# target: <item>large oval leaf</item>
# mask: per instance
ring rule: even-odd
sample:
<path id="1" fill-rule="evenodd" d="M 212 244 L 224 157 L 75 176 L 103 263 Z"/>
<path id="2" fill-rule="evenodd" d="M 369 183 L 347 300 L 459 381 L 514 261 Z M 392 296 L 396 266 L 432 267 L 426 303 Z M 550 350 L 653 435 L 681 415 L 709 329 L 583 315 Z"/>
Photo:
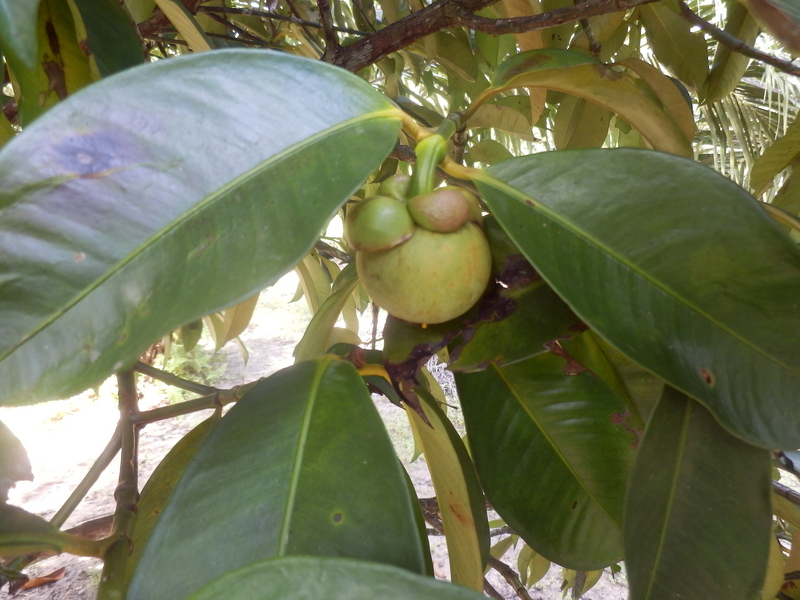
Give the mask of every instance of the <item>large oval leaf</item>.
<path id="1" fill-rule="evenodd" d="M 0 277 L 0 404 L 22 403 L 69 395 L 85 388 L 128 363 L 165 332 L 248 297 L 273 282 L 306 254 L 325 223 L 391 149 L 400 126 L 393 108 L 363 80 L 320 62 L 264 51 L 224 50 L 133 68 L 98 83 L 50 111 L 0 152 Z M 326 107 L 322 110 L 298 110 L 299 106 Z"/>
<path id="2" fill-rule="evenodd" d="M 627 149 L 552 152 L 506 161 L 477 176 L 476 183 L 494 214 L 533 265 L 584 321 L 630 358 L 707 405 L 727 429 L 751 443 L 769 448 L 797 448 L 800 444 L 800 336 L 786 333 L 800 330 L 800 251 L 745 191 L 713 171 L 688 160 L 649 151 Z"/>
<path id="3" fill-rule="evenodd" d="M 601 380 L 585 369 L 581 371 L 567 358 L 548 352 L 511 366 L 501 367 L 490 365 L 482 373 L 455 374 L 473 459 L 488 498 L 501 517 L 536 551 L 554 562 L 577 570 L 590 570 L 604 567 L 622 559 L 622 527 L 623 501 L 635 437 L 626 429 L 624 421 L 625 405 Z"/>
<path id="4" fill-rule="evenodd" d="M 190 600 L 252 600 L 256 598 L 284 598 L 294 600 L 372 600 L 379 598 L 398 600 L 482 600 L 484 596 L 461 586 L 437 581 L 432 578 L 413 574 L 398 568 L 355 560 L 328 558 L 292 557 L 258 562 L 231 573 L 209 584 L 192 596 Z"/>
<path id="5" fill-rule="evenodd" d="M 204 584 L 229 571 L 261 559 L 300 554 L 350 557 L 392 564 L 423 573 L 425 562 L 411 497 L 400 464 L 367 389 L 351 363 L 327 357 L 282 370 L 255 387 L 218 422 L 185 471 L 168 502 L 145 547 L 128 591 L 127 600 L 183 599 Z"/>
<path id="6" fill-rule="evenodd" d="M 728 434 L 702 406 L 676 390 L 667 388 L 649 422 L 630 482 L 625 514 L 625 538 L 626 564 L 632 600 L 709 599 L 751 600 L 759 597 L 767 566 L 772 522 L 770 495 L 770 452 L 749 445 Z"/>

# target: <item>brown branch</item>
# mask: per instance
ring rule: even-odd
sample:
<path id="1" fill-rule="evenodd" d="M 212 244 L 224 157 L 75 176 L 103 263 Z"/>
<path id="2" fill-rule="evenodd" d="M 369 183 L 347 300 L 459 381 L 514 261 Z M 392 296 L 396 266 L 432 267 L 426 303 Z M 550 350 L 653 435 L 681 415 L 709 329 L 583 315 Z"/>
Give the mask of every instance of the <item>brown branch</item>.
<path id="1" fill-rule="evenodd" d="M 324 28 L 323 24 L 294 17 L 267 11 L 261 11 L 253 9 L 207 6 L 200 6 L 199 12 L 215 13 L 234 14 L 249 16 L 253 16 L 266 19 L 283 21 L 315 28 Z M 332 29 L 336 32 L 354 35 L 367 36 L 371 34 L 369 32 L 353 29 L 333 26 Z"/>
<path id="2" fill-rule="evenodd" d="M 138 361 L 133 368 L 136 371 L 171 386 L 176 387 L 194 393 L 202 395 L 212 395 L 221 391 L 219 389 L 185 379 L 142 362 Z"/>
<path id="3" fill-rule="evenodd" d="M 773 492 L 794 504 L 800 506 L 800 493 L 797 492 L 788 487 L 781 484 L 773 480 L 772 484 Z"/>
<path id="4" fill-rule="evenodd" d="M 326 46 L 325 52 L 322 57 L 322 61 L 330 62 L 333 56 L 335 56 L 339 47 L 339 43 L 334 26 L 330 3 L 330 0 L 317 0 L 317 4 L 320 12 L 320 19 L 323 29 Z"/>
<path id="5" fill-rule="evenodd" d="M 351 263 L 354 259 L 352 256 L 333 246 L 321 240 L 315 243 L 315 249 L 321 253 L 345 263 Z"/>
<path id="6" fill-rule="evenodd" d="M 511 33 L 523 33 L 528 31 L 553 27 L 587 18 L 626 10 L 644 4 L 653 2 L 658 0 L 589 0 L 583 3 L 558 9 L 537 15 L 502 19 L 492 19 L 476 16 L 462 6 L 456 9 L 458 18 L 456 24 L 481 32 L 496 35 Z"/>
<path id="7" fill-rule="evenodd" d="M 486 578 L 484 578 L 483 585 L 484 593 L 488 596 L 497 600 L 505 600 L 504 596 L 497 591 Z"/>
<path id="8" fill-rule="evenodd" d="M 499 573 L 513 589 L 517 596 L 523 600 L 532 600 L 532 599 L 528 592 L 527 588 L 523 585 L 516 572 L 508 565 L 490 555 L 488 559 L 488 565 Z"/>
<path id="9" fill-rule="evenodd" d="M 218 14 L 209 11 L 208 17 L 221 24 L 235 33 L 239 34 L 240 38 L 235 38 L 238 40 L 247 40 L 252 43 L 260 45 L 265 45 L 267 44 L 266 40 L 257 37 L 230 22 Z"/>
<path id="10" fill-rule="evenodd" d="M 458 25 L 457 9 L 460 7 L 468 13 L 485 8 L 498 0 L 438 0 L 425 8 L 389 25 L 381 30 L 346 47 L 340 48 L 333 60 L 333 64 L 354 72 L 372 64 L 384 57 L 403 48 L 424 37 L 445 28 Z"/>
<path id="11" fill-rule="evenodd" d="M 100 585 L 97 594 L 97 600 L 110 600 L 123 597 L 131 540 L 138 510 L 138 428 L 131 420 L 132 416 L 138 413 L 138 393 L 134 371 L 132 369 L 117 373 L 120 418 L 119 425 L 121 436 L 121 458 L 118 485 L 114 493 L 116 504 L 110 538 L 115 538 L 105 555 Z"/>
<path id="12" fill-rule="evenodd" d="M 138 27 L 141 37 L 149 37 L 168 28 L 172 27 L 172 24 L 163 12 L 157 10 L 150 19 L 138 25 Z M 205 0 L 182 0 L 187 9 L 193 14 L 197 13 L 198 5 Z"/>
<path id="13" fill-rule="evenodd" d="M 772 66 L 781 71 L 796 76 L 800 76 L 800 67 L 788 61 L 782 60 L 753 48 L 741 40 L 716 27 L 695 14 L 684 2 L 680 2 L 681 16 L 689 22 L 697 26 L 722 45 L 730 50 Z"/>

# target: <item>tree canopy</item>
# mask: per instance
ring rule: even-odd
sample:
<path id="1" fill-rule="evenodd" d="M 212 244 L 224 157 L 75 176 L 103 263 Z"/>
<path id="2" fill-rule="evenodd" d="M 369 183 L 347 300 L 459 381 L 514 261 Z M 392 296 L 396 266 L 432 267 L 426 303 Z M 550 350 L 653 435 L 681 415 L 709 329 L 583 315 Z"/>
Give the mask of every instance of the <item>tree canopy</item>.
<path id="1" fill-rule="evenodd" d="M 310 598 L 501 598 L 483 575 L 496 568 L 522 600 L 552 562 L 577 598 L 608 568 L 625 564 L 632 600 L 798 598 L 795 532 L 800 525 L 800 495 L 778 480 L 794 474 L 800 436 L 800 187 L 793 171 L 800 154 L 797 113 L 800 10 L 789 0 L 585 0 L 317 0 L 38 0 L 0 0 L 0 34 L 6 99 L 0 119 L 0 407 L 67 398 L 113 375 L 118 385 L 120 420 L 102 460 L 121 454 L 116 509 L 108 534 L 92 540 L 61 528 L 85 492 L 74 494 L 49 522 L 7 502 L 8 488 L 32 475 L 25 449 L 0 422 L 0 578 L 14 587 L 26 579 L 21 570 L 45 550 L 103 558 L 99 599 Z M 226 390 L 190 381 L 139 360 L 159 339 L 192 350 L 205 329 L 218 349 L 237 340 L 251 319 L 259 292 L 294 268 L 313 316 L 287 370 Z M 369 394 L 382 393 L 403 410 L 431 473 L 436 497 L 418 499 Z M 145 424 L 205 409 L 213 413 L 183 438 L 139 491 L 136 438 Z M 197 394 L 197 398 L 148 412 L 138 408 L 137 376 L 143 374 Z M 427 529 L 446 535 L 453 585 L 433 581 Z M 428 370 L 435 359 L 454 374 L 458 398 L 447 398 Z M 468 433 L 462 440 L 445 408 L 457 401 Z M 373 307 L 372 339 L 364 339 L 358 319 Z M 512 543 L 522 546 L 515 570 L 501 559 Z M 490 531 L 487 506 L 500 516 Z M 389 313 L 379 333 L 378 311 Z"/>

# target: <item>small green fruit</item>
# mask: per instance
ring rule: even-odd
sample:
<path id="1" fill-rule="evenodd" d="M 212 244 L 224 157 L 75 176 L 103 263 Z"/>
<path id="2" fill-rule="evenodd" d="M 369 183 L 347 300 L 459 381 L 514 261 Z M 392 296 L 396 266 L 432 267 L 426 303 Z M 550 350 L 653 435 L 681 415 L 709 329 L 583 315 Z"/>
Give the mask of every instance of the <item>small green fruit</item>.
<path id="1" fill-rule="evenodd" d="M 381 183 L 378 191 L 378 195 L 391 197 L 401 202 L 406 200 L 407 194 L 411 179 L 412 178 L 408 175 L 400 173 L 388 178 Z"/>
<path id="2" fill-rule="evenodd" d="M 462 227 L 469 220 L 470 204 L 459 188 L 442 188 L 427 194 L 420 195 L 410 199 L 407 204 L 408 210 L 414 221 L 419 225 L 430 231 L 441 233 L 451 233 Z"/>
<path id="3" fill-rule="evenodd" d="M 481 228 L 468 221 L 457 232 L 442 234 L 419 228 L 411 239 L 392 249 L 380 252 L 357 252 L 356 259 L 360 279 L 370 297 L 393 316 L 415 323 L 434 324 L 457 318 L 475 304 L 483 292 L 490 278 L 491 256 L 488 242 Z"/>
<path id="4" fill-rule="evenodd" d="M 375 252 L 389 249 L 411 238 L 416 228 L 404 203 L 386 196 L 377 196 L 364 200 L 348 211 L 344 231 L 347 242 L 357 251 L 364 251 Z"/>

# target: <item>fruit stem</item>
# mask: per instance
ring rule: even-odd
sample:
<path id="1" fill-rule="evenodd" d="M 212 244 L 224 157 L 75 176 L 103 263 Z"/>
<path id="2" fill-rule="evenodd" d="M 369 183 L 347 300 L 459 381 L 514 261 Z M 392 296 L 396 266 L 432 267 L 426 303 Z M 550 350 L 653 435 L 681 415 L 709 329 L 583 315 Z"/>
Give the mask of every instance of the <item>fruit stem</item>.
<path id="1" fill-rule="evenodd" d="M 408 199 L 433 191 L 437 165 L 446 157 L 448 144 L 447 139 L 437 133 L 421 140 L 416 147 L 417 161 L 411 179 L 408 192 Z"/>

